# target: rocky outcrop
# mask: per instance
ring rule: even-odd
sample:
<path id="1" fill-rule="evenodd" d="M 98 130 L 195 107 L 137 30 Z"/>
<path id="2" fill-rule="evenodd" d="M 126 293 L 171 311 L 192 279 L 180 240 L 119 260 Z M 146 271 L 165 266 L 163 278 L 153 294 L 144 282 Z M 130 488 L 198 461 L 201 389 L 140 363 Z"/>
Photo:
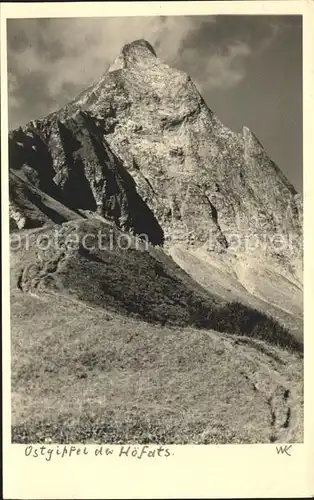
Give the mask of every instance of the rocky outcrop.
<path id="1" fill-rule="evenodd" d="M 20 128 L 10 134 L 10 162 L 11 170 L 21 176 L 37 188 L 53 197 L 58 201 L 73 210 L 85 210 L 94 212 L 108 219 L 112 220 L 121 228 L 127 231 L 131 230 L 138 234 L 144 233 L 148 235 L 151 242 L 155 244 L 163 244 L 163 232 L 152 212 L 144 202 L 137 192 L 133 178 L 124 167 L 121 161 L 111 150 L 97 124 L 88 113 L 77 111 L 72 115 L 62 120 L 55 116 L 39 121 L 34 121 L 24 129 Z M 15 196 L 16 190 L 12 189 L 12 195 L 18 205 L 19 197 Z"/>

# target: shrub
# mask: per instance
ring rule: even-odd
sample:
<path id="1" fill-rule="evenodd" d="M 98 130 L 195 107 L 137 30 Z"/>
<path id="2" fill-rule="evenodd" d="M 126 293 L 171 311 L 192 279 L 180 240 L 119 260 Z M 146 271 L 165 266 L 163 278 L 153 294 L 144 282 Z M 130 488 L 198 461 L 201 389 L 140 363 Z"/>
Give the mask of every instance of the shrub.
<path id="1" fill-rule="evenodd" d="M 240 303 L 235 301 L 218 308 L 211 310 L 207 316 L 199 321 L 199 326 L 211 328 L 221 332 L 231 333 L 256 338 L 278 346 L 301 352 L 303 352 L 303 344 L 298 340 L 283 326 L 273 318 L 253 308 L 248 307 Z"/>

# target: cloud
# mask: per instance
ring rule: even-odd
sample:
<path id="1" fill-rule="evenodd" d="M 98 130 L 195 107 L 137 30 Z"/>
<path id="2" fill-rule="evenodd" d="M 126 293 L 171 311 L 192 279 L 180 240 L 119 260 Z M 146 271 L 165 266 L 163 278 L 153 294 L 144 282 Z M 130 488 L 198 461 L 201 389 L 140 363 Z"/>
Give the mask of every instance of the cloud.
<path id="1" fill-rule="evenodd" d="M 246 40 L 236 32 L 239 23 L 229 21 L 229 30 L 225 34 L 223 28 L 228 22 L 220 18 L 227 16 L 178 16 L 176 17 L 136 17 L 61 19 L 17 19 L 8 21 L 8 67 L 11 81 L 9 89 L 10 123 L 11 128 L 36 117 L 45 115 L 66 103 L 84 88 L 98 80 L 115 58 L 124 44 L 140 38 L 145 38 L 153 45 L 159 57 L 168 63 L 188 72 L 192 77 L 201 91 L 216 88 L 227 90 L 238 84 L 246 75 L 246 65 L 253 53 L 252 39 Z M 261 36 L 260 47 L 264 43 L 265 50 L 271 42 L 268 28 L 267 36 Z M 245 34 L 246 28 L 241 31 Z"/>
<path id="2" fill-rule="evenodd" d="M 210 86 L 217 86 L 225 88 L 229 88 L 235 85 L 240 81 L 241 81 L 245 74 L 244 65 L 243 63 L 246 58 L 251 55 L 252 51 L 248 44 L 240 41 L 232 44 L 228 44 L 224 53 L 213 54 L 209 59 L 207 70 L 208 81 Z"/>
<path id="3" fill-rule="evenodd" d="M 160 57 L 171 62 L 177 55 L 183 42 L 189 34 L 198 29 L 199 21 L 197 17 L 192 18 L 180 17 L 175 18 L 163 17 L 133 17 L 127 18 L 44 19 L 14 20 L 8 21 L 8 66 L 12 81 L 10 88 L 10 120 L 12 125 L 35 117 L 34 112 L 42 108 L 41 116 L 70 100 L 85 87 L 96 81 L 105 72 L 124 44 L 139 38 L 146 38 L 156 49 Z M 36 93 L 32 93 L 25 85 L 32 87 L 33 83 L 36 87 Z M 207 24 L 215 23 L 215 18 L 207 17 Z M 18 114 L 18 102 L 21 106 Z M 38 105 L 41 99 L 42 106 Z M 41 85 L 37 85 L 39 80 Z"/>
<path id="4" fill-rule="evenodd" d="M 276 25 L 273 21 L 268 23 L 269 31 L 269 35 L 262 39 L 257 50 L 258 53 L 261 53 L 268 49 L 273 43 L 279 34 L 281 28 L 282 30 L 283 26 L 277 23 Z"/>
<path id="5" fill-rule="evenodd" d="M 245 76 L 245 61 L 252 53 L 251 47 L 246 43 L 239 41 L 235 41 L 212 49 L 208 54 L 198 58 L 195 49 L 186 50 L 183 57 L 187 65 L 190 65 L 192 71 L 195 76 L 195 81 L 200 91 L 207 90 L 214 88 L 218 88 L 221 90 L 226 90 L 238 84 Z"/>
<path id="6" fill-rule="evenodd" d="M 8 91 L 9 107 L 12 108 L 18 108 L 21 104 L 21 100 L 19 99 L 18 92 L 19 87 L 17 81 L 17 77 L 13 74 L 10 72 L 8 72 Z"/>

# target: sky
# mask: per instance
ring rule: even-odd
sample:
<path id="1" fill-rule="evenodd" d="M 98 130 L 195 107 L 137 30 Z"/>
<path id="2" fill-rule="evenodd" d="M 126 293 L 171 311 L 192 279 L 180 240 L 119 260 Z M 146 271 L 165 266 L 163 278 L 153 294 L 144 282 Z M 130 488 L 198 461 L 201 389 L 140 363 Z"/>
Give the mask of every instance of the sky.
<path id="1" fill-rule="evenodd" d="M 298 191 L 302 192 L 302 22 L 301 16 L 219 15 L 215 16 L 137 17 L 58 19 L 13 19 L 7 21 L 8 55 L 9 123 L 10 130 L 26 123 L 32 119 L 42 117 L 64 105 L 86 87 L 100 78 L 118 54 L 124 44 L 142 38 L 152 44 L 157 54 L 163 61 L 188 73 L 192 78 L 207 104 L 224 124 L 236 132 L 241 131 L 243 126 L 249 127 L 257 136 L 270 156 L 282 170 Z"/>

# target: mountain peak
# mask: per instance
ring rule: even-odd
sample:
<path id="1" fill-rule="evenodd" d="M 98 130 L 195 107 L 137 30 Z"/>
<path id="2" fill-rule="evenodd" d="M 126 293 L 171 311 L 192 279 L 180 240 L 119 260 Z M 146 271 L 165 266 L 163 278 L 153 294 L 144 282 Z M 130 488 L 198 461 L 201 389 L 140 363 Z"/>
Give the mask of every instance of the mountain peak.
<path id="1" fill-rule="evenodd" d="M 143 39 L 140 39 L 124 45 L 120 53 L 115 60 L 113 64 L 109 67 L 109 72 L 124 68 L 131 65 L 138 63 L 150 61 L 157 57 L 154 49 L 151 44 L 147 41 Z"/>
<path id="2" fill-rule="evenodd" d="M 10 166 L 15 170 L 20 170 L 37 188 L 57 197 L 73 210 L 89 210 L 113 221 L 121 228 L 147 234 L 151 242 L 172 249 L 178 246 L 188 252 L 204 252 L 205 260 L 218 258 L 227 268 L 232 267 L 246 289 L 257 289 L 257 265 L 262 269 L 275 266 L 299 285 L 302 281 L 302 263 L 299 257 L 302 244 L 302 202 L 295 198 L 296 192 L 279 169 L 270 158 L 254 134 L 245 126 L 239 135 L 226 128 L 208 107 L 190 78 L 186 73 L 169 66 L 158 58 L 149 42 L 143 39 L 133 41 L 122 48 L 115 62 L 100 80 L 82 93 L 71 103 L 47 119 L 37 121 L 10 137 Z M 21 224 L 17 206 L 20 201 L 22 215 L 26 210 L 18 196 L 22 188 L 16 180 L 16 196 L 11 196 L 13 204 L 12 217 L 17 225 Z M 276 245 L 271 243 L 277 237 L 288 242 L 291 234 L 296 234 L 294 249 L 283 243 L 279 251 Z M 33 193 L 28 207 L 29 224 L 39 224 L 34 220 Z M 248 235 L 261 235 L 251 248 L 247 243 Z M 262 238 L 265 234 L 271 236 L 270 244 L 264 245 Z M 295 263 L 291 271 L 285 264 L 293 259 Z M 274 295 L 272 301 L 287 309 Z M 187 258 L 180 261 L 183 268 Z M 42 220 L 40 212 L 36 218 Z"/>
<path id="3" fill-rule="evenodd" d="M 154 49 L 150 43 L 144 39 L 139 39 L 123 46 L 122 51 L 125 55 L 132 54 L 138 54 L 143 56 L 148 55 L 154 55 L 156 58 L 156 53 Z"/>

